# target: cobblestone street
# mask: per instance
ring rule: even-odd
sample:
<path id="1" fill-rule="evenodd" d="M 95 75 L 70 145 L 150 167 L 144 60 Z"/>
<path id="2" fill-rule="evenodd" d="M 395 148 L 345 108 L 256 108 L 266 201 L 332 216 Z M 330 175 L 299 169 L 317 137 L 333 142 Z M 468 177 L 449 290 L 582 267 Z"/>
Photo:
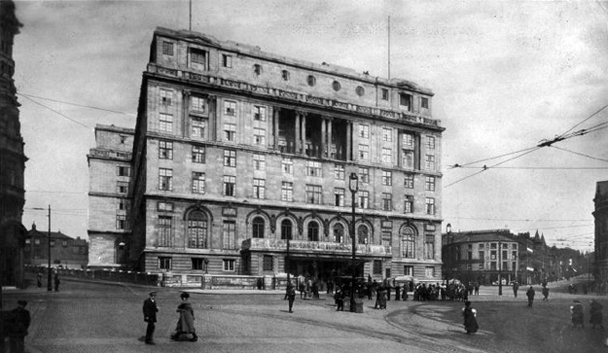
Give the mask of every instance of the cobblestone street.
<path id="1" fill-rule="evenodd" d="M 222 293 L 196 290 L 190 290 L 196 318 L 195 325 L 200 338 L 198 342 L 173 342 L 169 338 L 178 318 L 175 310 L 179 302 L 179 289 L 159 288 L 157 299 L 160 309 L 155 336 L 156 345 L 150 346 L 143 343 L 145 327 L 141 311 L 142 303 L 151 288 L 126 285 L 89 283 L 66 280 L 61 292 L 48 292 L 43 288 L 4 292 L 4 309 L 11 309 L 19 297 L 28 300 L 32 318 L 30 334 L 26 339 L 26 348 L 29 353 L 80 352 L 238 352 L 377 352 L 379 348 L 384 352 L 566 352 L 575 348 L 577 353 L 596 352 L 603 347 L 604 330 L 573 331 L 569 324 L 568 304 L 571 299 L 569 295 L 556 293 L 550 302 L 537 302 L 535 309 L 527 310 L 524 298 L 514 299 L 510 291 L 498 298 L 493 287 L 483 288 L 480 296 L 471 297 L 479 311 L 481 330 L 475 335 L 464 335 L 460 317 L 461 302 L 438 302 L 389 301 L 388 310 L 373 310 L 374 301 L 364 300 L 364 313 L 336 312 L 332 300 L 323 296 L 318 300 L 302 300 L 297 297 L 293 313 L 289 313 L 281 292 L 244 292 L 226 291 Z"/>

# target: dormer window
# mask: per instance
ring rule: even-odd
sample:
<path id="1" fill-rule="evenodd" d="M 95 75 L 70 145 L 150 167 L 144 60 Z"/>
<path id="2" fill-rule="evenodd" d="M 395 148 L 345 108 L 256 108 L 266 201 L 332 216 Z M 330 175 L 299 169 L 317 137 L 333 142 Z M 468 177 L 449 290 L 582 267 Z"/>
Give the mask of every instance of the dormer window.
<path id="1" fill-rule="evenodd" d="M 290 79 L 290 75 L 289 71 L 285 70 L 282 70 L 282 79 L 285 81 L 289 81 Z"/>
<path id="2" fill-rule="evenodd" d="M 429 99 L 425 97 L 421 97 L 421 108 L 424 109 L 429 109 Z"/>
<path id="3" fill-rule="evenodd" d="M 163 41 L 162 44 L 162 49 L 163 55 L 168 55 L 172 56 L 174 52 L 174 44 L 170 42 L 167 42 Z"/>
<path id="4" fill-rule="evenodd" d="M 230 55 L 225 54 L 221 54 L 222 64 L 222 66 L 228 68 L 232 68 L 232 56 Z"/>
<path id="5" fill-rule="evenodd" d="M 190 62 L 197 68 L 201 69 L 206 70 L 207 58 L 207 52 L 204 50 L 194 48 L 190 48 Z"/>
<path id="6" fill-rule="evenodd" d="M 404 107 L 407 111 L 411 111 L 412 105 L 412 95 L 405 93 L 400 93 L 400 106 Z"/>
<path id="7" fill-rule="evenodd" d="M 262 66 L 258 64 L 254 64 L 253 66 L 253 70 L 256 75 L 260 75 L 262 72 Z"/>

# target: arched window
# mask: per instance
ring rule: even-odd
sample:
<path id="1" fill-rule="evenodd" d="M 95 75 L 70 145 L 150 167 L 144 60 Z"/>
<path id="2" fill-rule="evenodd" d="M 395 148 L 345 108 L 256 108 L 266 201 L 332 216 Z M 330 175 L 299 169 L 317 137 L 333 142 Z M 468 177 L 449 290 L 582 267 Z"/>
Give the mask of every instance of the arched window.
<path id="1" fill-rule="evenodd" d="M 281 239 L 285 240 L 289 239 L 293 239 L 292 236 L 292 222 L 286 219 L 281 222 Z"/>
<path id="2" fill-rule="evenodd" d="M 194 211 L 189 214 L 187 222 L 188 246 L 190 248 L 208 248 L 207 239 L 207 216 L 203 213 L 199 211 Z"/>
<path id="3" fill-rule="evenodd" d="M 261 217 L 257 217 L 253 219 L 252 226 L 253 226 L 252 231 L 252 237 L 255 238 L 260 238 L 260 239 L 264 238 L 264 233 L 265 223 L 263 218 Z"/>
<path id="4" fill-rule="evenodd" d="M 415 231 L 410 227 L 403 227 L 401 230 L 401 252 L 403 258 L 415 258 Z"/>
<path id="5" fill-rule="evenodd" d="M 308 225 L 308 240 L 311 241 L 319 241 L 319 226 L 317 222 L 313 221 L 310 221 Z"/>
<path id="6" fill-rule="evenodd" d="M 344 240 L 344 229 L 343 225 L 338 223 L 339 224 L 335 224 L 333 229 L 334 237 L 336 243 L 342 243 Z"/>
<path id="7" fill-rule="evenodd" d="M 360 244 L 368 244 L 368 229 L 366 226 L 362 225 L 361 224 L 358 228 L 358 232 L 357 233 L 359 242 L 358 240 L 359 245 Z"/>

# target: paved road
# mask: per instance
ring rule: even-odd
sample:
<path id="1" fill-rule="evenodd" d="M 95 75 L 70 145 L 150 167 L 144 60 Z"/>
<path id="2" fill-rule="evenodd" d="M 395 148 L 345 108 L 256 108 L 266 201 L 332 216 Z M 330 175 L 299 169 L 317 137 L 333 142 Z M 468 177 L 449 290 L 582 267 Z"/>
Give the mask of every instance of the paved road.
<path id="1" fill-rule="evenodd" d="M 216 294 L 194 290 L 191 297 L 196 317 L 195 324 L 200 337 L 199 342 L 173 342 L 168 338 L 178 318 L 175 309 L 179 303 L 179 290 L 167 288 L 160 289 L 157 298 L 160 308 L 155 347 L 143 344 L 144 324 L 140 307 L 150 288 L 127 285 L 112 285 L 66 281 L 61 292 L 49 292 L 36 288 L 4 293 L 4 308 L 12 308 L 19 297 L 28 300 L 33 322 L 25 345 L 30 353 L 99 352 L 333 352 L 433 352 L 475 353 L 486 352 L 542 352 L 543 345 L 533 337 L 525 339 L 534 341 L 526 351 L 526 342 L 508 343 L 521 335 L 521 331 L 503 330 L 500 325 L 502 316 L 515 308 L 524 307 L 522 298 L 514 299 L 511 292 L 499 297 L 495 295 L 496 287 L 483 288 L 480 296 L 472 298 L 485 315 L 481 331 L 474 336 L 464 335 L 459 314 L 461 303 L 451 302 L 408 302 L 389 301 L 388 310 L 374 310 L 372 301 L 364 300 L 364 313 L 336 312 L 332 300 L 323 296 L 318 300 L 296 300 L 293 313 L 287 313 L 287 303 L 280 292 L 265 294 L 235 294 L 231 292 Z M 526 313 L 526 322 L 542 322 L 545 314 L 538 308 L 533 316 Z M 544 306 L 551 311 L 561 307 L 560 301 L 570 301 L 570 297 L 558 298 L 563 294 L 555 294 L 554 307 Z M 578 349 L 577 353 L 597 351 L 599 335 L 595 341 L 586 342 L 590 350 Z M 556 330 L 568 326 L 567 319 L 553 318 L 557 323 L 551 326 Z M 568 334 L 601 334 L 588 331 Z M 540 330 L 534 334 L 545 334 Z M 563 352 L 558 349 L 551 352 Z"/>

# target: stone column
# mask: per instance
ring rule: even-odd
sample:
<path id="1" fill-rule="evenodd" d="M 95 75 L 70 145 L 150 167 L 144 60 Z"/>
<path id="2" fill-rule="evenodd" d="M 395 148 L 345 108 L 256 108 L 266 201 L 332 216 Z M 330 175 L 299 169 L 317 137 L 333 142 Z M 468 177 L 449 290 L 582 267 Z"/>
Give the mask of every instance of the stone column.
<path id="1" fill-rule="evenodd" d="M 329 154 L 329 150 L 328 150 L 326 155 L 325 151 L 325 147 L 329 144 L 327 144 L 327 136 L 326 131 L 327 133 L 326 125 L 328 121 L 325 117 L 321 117 L 321 134 L 322 134 L 320 150 L 321 153 L 321 157 L 327 157 Z"/>
<path id="2" fill-rule="evenodd" d="M 301 138 L 300 129 L 300 113 L 296 111 L 295 118 L 296 116 L 295 123 L 295 149 L 294 154 L 299 154 L 301 142 L 300 136 Z"/>
<path id="3" fill-rule="evenodd" d="M 301 134 L 302 154 L 306 155 L 307 142 L 306 139 L 306 121 L 307 117 L 306 113 L 301 113 L 301 119 L 302 125 Z"/>
<path id="4" fill-rule="evenodd" d="M 354 155 L 352 150 L 353 134 L 352 135 L 353 126 L 352 122 L 348 122 L 347 125 L 347 131 L 346 152 L 346 161 L 350 161 L 354 160 Z"/>
<path id="5" fill-rule="evenodd" d="M 279 126 L 280 112 L 280 108 L 278 107 L 273 107 L 273 116 L 274 136 L 273 146 L 275 151 L 278 150 L 279 134 Z"/>

